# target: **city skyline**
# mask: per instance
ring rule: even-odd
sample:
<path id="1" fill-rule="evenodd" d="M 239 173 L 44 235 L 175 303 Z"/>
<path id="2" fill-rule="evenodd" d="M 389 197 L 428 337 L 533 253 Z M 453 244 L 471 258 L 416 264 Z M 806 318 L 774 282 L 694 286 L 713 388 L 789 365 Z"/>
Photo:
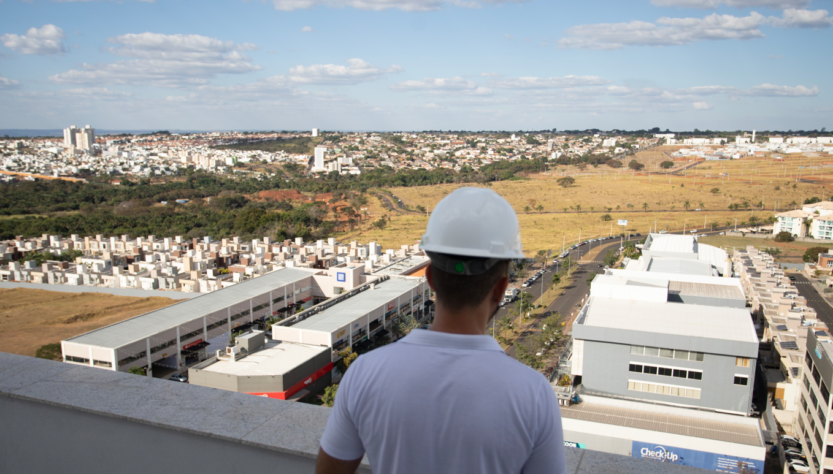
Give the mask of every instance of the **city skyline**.
<path id="1" fill-rule="evenodd" d="M 97 123 L 101 129 L 228 129 L 253 130 L 319 128 L 326 130 L 497 130 L 669 128 L 673 130 L 828 129 L 833 107 L 824 79 L 832 69 L 816 53 L 831 43 L 831 18 L 824 2 L 799 0 L 659 0 L 622 3 L 596 1 L 579 5 L 557 5 L 541 1 L 503 1 L 447 2 L 439 0 L 282 0 L 226 3 L 181 1 L 74 2 L 9 0 L 0 6 L 6 13 L 0 21 L 0 103 L 5 111 L 0 128 L 19 129 L 63 128 L 69 123 Z"/>

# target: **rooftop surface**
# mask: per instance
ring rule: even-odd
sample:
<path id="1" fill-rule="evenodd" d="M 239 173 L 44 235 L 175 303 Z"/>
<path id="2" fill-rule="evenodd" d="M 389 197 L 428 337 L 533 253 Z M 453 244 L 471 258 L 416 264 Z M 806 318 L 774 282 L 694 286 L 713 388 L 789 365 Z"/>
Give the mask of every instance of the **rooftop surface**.
<path id="1" fill-rule="evenodd" d="M 732 299 L 745 300 L 744 294 L 738 287 L 734 286 L 700 283 L 674 281 L 669 282 L 669 292 L 680 293 L 678 294 L 697 296 L 727 299 Z"/>
<path id="2" fill-rule="evenodd" d="M 400 260 L 382 268 L 373 271 L 373 275 L 381 275 L 396 276 L 406 274 L 410 272 L 414 269 L 427 263 L 430 259 L 425 256 L 410 256 L 410 257 Z"/>
<path id="3" fill-rule="evenodd" d="M 754 425 L 732 422 L 731 418 L 740 419 L 729 415 L 718 415 L 671 407 L 663 407 L 641 403 L 618 400 L 613 404 L 599 397 L 583 396 L 586 401 L 569 406 L 560 406 L 562 417 L 579 420 L 682 435 L 759 447 L 763 446 L 759 431 Z"/>
<path id="4" fill-rule="evenodd" d="M 591 297 L 583 325 L 617 329 L 734 341 L 759 343 L 747 309 L 660 302 L 629 300 L 617 298 Z"/>
<path id="5" fill-rule="evenodd" d="M 669 258 L 660 258 L 650 258 L 645 271 L 651 272 L 688 274 L 708 276 L 712 275 L 711 265 L 707 262 L 697 261 L 689 259 Z"/>
<path id="6" fill-rule="evenodd" d="M 283 375 L 321 353 L 330 351 L 328 347 L 286 342 L 279 343 L 271 342 L 263 349 L 252 353 L 234 362 L 223 360 L 219 360 L 201 370 L 205 371 L 237 376 L 262 376 Z"/>
<path id="7" fill-rule="evenodd" d="M 696 241 L 693 236 L 685 235 L 661 234 L 652 234 L 650 236 L 650 244 L 644 249 L 653 252 L 693 253 L 697 252 L 696 245 Z"/>
<path id="8" fill-rule="evenodd" d="M 414 278 L 392 278 L 384 282 L 375 285 L 375 289 L 369 289 L 345 300 L 319 313 L 291 326 L 294 329 L 303 329 L 330 333 L 349 324 L 400 295 L 419 286 L 422 280 Z"/>
<path id="9" fill-rule="evenodd" d="M 141 315 L 65 340 L 69 342 L 114 349 L 155 335 L 162 331 L 177 327 L 227 307 L 243 302 L 272 290 L 312 276 L 314 272 L 293 268 L 283 268 L 250 280 Z"/>

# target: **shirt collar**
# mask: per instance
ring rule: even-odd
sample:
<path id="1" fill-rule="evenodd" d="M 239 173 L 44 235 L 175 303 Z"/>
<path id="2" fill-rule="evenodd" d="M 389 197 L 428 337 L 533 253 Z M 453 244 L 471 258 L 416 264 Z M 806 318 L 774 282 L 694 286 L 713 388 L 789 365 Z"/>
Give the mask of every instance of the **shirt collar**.
<path id="1" fill-rule="evenodd" d="M 469 350 L 496 351 L 504 352 L 503 350 L 494 338 L 488 335 L 464 335 L 447 333 L 422 329 L 414 329 L 405 337 L 400 342 L 412 344 Z"/>

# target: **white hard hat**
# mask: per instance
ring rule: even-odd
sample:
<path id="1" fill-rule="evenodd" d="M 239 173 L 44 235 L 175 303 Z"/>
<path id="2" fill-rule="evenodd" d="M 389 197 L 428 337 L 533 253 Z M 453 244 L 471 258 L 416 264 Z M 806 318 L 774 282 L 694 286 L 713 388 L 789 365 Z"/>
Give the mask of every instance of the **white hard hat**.
<path id="1" fill-rule="evenodd" d="M 522 248 L 518 219 L 510 204 L 501 196 L 490 189 L 467 187 L 457 189 L 440 201 L 432 213 L 421 243 L 421 248 L 428 252 L 473 257 L 503 259 L 518 259 L 525 258 Z"/>

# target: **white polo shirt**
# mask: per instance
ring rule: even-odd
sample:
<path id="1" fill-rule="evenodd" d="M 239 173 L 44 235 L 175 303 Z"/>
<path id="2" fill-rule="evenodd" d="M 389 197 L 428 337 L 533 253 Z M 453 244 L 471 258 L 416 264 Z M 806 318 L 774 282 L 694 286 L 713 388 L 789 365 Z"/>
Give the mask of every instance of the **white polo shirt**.
<path id="1" fill-rule="evenodd" d="M 338 389 L 335 405 L 321 441 L 322 449 L 332 457 L 343 460 L 355 460 L 367 454 L 372 471 L 377 474 L 402 473 L 426 474 L 451 473 L 531 474 L 536 473 L 559 474 L 566 472 L 561 416 L 553 389 L 542 375 L 506 355 L 491 336 L 458 335 L 425 330 L 415 330 L 398 342 L 358 357 L 347 371 Z"/>

